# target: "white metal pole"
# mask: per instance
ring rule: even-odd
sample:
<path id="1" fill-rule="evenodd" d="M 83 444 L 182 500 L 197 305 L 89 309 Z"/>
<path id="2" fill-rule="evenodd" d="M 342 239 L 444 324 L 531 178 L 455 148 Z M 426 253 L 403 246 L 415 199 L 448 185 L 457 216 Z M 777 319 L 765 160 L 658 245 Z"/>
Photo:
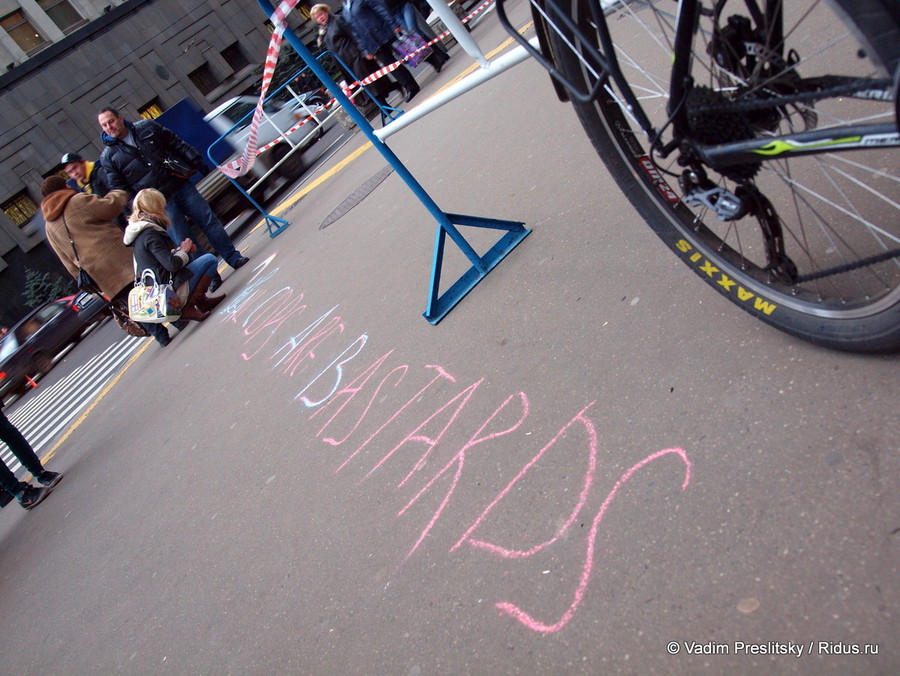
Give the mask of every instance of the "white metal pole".
<path id="1" fill-rule="evenodd" d="M 486 68 L 489 63 L 477 44 L 466 29 L 445 0 L 427 0 L 428 4 L 432 7 L 447 28 L 467 54 L 475 60 L 482 68 Z"/>
<path id="2" fill-rule="evenodd" d="M 424 102 L 383 127 L 373 132 L 381 141 L 420 118 L 479 85 L 527 59 L 530 55 L 523 46 L 519 45 L 501 56 L 494 59 L 465 78 L 430 97 Z M 536 37 L 528 41 L 533 47 L 538 48 L 538 41 Z"/>

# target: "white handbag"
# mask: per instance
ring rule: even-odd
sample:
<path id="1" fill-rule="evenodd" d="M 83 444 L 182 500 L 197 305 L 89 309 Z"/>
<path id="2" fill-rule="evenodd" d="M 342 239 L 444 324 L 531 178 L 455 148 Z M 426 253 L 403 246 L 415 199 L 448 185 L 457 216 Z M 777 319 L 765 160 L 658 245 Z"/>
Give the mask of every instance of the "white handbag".
<path id="1" fill-rule="evenodd" d="M 145 269 L 135 283 L 135 287 L 129 292 L 128 301 L 128 308 L 129 316 L 133 321 L 147 323 L 159 323 L 178 320 L 181 316 L 182 303 L 171 283 L 167 284 L 159 284 L 156 279 L 153 270 Z M 152 280 L 151 284 L 145 283 L 148 277 Z"/>

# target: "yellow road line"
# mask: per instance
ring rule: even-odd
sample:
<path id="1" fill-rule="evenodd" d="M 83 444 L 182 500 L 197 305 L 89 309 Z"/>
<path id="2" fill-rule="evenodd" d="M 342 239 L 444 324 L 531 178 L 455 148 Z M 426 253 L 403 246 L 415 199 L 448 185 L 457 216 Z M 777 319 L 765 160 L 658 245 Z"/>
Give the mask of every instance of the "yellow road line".
<path id="1" fill-rule="evenodd" d="M 276 215 L 283 212 L 313 190 L 341 171 L 365 152 L 372 147 L 372 143 L 368 141 L 339 163 L 310 183 L 299 190 L 277 206 L 271 215 Z"/>

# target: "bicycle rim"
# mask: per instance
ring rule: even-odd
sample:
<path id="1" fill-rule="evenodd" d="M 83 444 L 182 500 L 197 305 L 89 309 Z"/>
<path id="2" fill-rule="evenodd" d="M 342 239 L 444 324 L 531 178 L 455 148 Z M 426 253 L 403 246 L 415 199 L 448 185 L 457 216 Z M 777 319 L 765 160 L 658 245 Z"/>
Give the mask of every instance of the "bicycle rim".
<path id="1" fill-rule="evenodd" d="M 782 330 L 829 347 L 865 351 L 896 350 L 900 344 L 900 258 L 885 253 L 900 249 L 900 155 L 889 148 L 821 154 L 762 162 L 751 180 L 778 214 L 786 253 L 798 275 L 787 279 L 774 273 L 764 230 L 755 216 L 722 222 L 708 206 L 687 206 L 677 180 L 685 168 L 677 163 L 677 152 L 665 158 L 651 151 L 651 142 L 613 83 L 606 79 L 594 101 L 575 105 L 579 117 L 608 168 L 651 227 L 704 280 L 743 309 Z M 785 3 L 783 30 L 786 48 L 797 62 L 790 68 L 804 78 L 818 76 L 885 77 L 883 64 L 896 63 L 900 40 L 868 39 L 866 30 L 823 1 Z M 671 139 L 670 104 L 668 97 L 677 3 L 667 0 L 606 3 L 607 22 L 622 72 L 664 144 Z M 742 57 L 723 58 L 721 23 L 747 14 L 744 2 L 727 2 L 717 21 L 711 14 L 701 16 L 692 48 L 691 77 L 714 103 L 718 94 L 749 96 L 772 85 L 735 66 Z M 850 124 L 895 122 L 894 102 L 842 97 L 769 109 L 763 122 L 754 126 L 753 136 L 777 135 Z M 599 79 L 569 29 L 554 20 L 557 28 L 548 30 L 556 62 L 566 78 L 588 92 Z M 565 9 L 584 33 L 596 36 L 587 0 L 563 0 Z M 710 115 L 707 134 L 729 134 L 734 121 L 727 116 Z M 739 180 L 708 169 L 708 176 L 715 185 L 735 192 Z M 887 30 L 899 31 L 894 22 Z M 884 22 L 893 22 L 885 11 Z"/>

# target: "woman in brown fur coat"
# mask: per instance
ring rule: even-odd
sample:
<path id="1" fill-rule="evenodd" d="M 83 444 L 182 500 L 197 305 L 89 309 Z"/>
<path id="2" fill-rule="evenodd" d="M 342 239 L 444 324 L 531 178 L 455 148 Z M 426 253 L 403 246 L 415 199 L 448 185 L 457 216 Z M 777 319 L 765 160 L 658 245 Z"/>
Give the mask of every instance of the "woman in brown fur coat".
<path id="1" fill-rule="evenodd" d="M 79 272 L 75 252 L 82 268 L 90 274 L 108 300 L 121 298 L 134 286 L 133 252 L 122 242 L 122 231 L 114 220 L 121 213 L 129 199 L 128 193 L 118 190 L 109 191 L 103 198 L 95 194 L 82 193 L 68 187 L 62 177 L 54 175 L 44 179 L 41 188 L 43 199 L 41 209 L 46 225 L 47 240 L 71 275 L 77 280 Z M 169 343 L 168 330 L 161 324 L 142 324 L 163 346 Z"/>

